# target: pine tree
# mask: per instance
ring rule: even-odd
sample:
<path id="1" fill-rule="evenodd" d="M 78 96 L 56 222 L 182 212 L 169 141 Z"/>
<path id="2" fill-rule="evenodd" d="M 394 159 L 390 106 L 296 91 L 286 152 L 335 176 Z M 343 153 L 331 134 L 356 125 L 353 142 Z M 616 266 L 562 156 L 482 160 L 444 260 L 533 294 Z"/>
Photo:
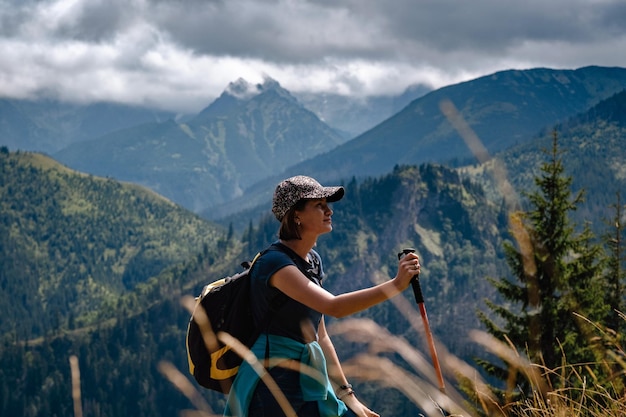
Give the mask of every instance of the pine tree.
<path id="1" fill-rule="evenodd" d="M 581 327 L 582 318 L 592 320 L 601 319 L 603 310 L 600 282 L 601 270 L 601 249 L 593 243 L 593 237 L 587 227 L 577 233 L 569 218 L 569 213 L 574 211 L 583 198 L 582 190 L 574 195 L 570 190 L 572 178 L 565 175 L 560 149 L 558 145 L 558 135 L 555 130 L 552 135 L 552 148 L 544 152 L 550 159 L 541 165 L 541 174 L 534 179 L 538 190 L 527 194 L 530 210 L 512 213 L 510 219 L 511 232 L 516 243 L 507 242 L 504 248 L 507 263 L 512 273 L 513 279 L 502 278 L 491 281 L 504 301 L 500 304 L 487 299 L 486 304 L 494 315 L 490 316 L 483 312 L 477 313 L 490 334 L 503 341 L 510 341 L 522 355 L 526 356 L 534 363 L 544 365 L 546 369 L 554 370 L 562 364 L 563 357 L 577 361 L 594 360 L 585 332 Z M 484 361 L 480 364 L 492 375 L 508 383 L 507 390 L 509 394 L 520 387 L 522 391 L 528 391 L 530 384 L 519 376 L 511 376 L 508 370 L 496 364 Z M 563 382 L 547 376 L 553 387 Z"/>

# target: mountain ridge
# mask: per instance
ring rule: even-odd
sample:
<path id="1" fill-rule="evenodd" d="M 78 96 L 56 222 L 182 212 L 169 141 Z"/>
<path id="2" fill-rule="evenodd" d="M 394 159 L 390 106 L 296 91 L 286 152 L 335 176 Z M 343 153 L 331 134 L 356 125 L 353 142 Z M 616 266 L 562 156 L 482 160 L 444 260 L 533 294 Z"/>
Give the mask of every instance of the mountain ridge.
<path id="1" fill-rule="evenodd" d="M 41 152 L 51 154 L 73 143 L 83 141 L 104 135 L 120 129 L 128 128 L 140 124 L 153 121 L 162 121 L 177 117 L 174 113 L 151 108 L 105 102 L 92 103 L 85 105 L 49 99 L 33 100 L 24 100 L 0 98 L 0 145 L 4 145 L 13 150 L 19 150 Z"/>
<path id="2" fill-rule="evenodd" d="M 301 161 L 334 146 L 344 140 L 339 134 L 323 123 L 311 112 L 303 107 L 275 81 L 267 80 L 263 85 L 256 86 L 256 92 L 243 100 L 226 92 L 196 116 L 183 123 L 177 123 L 172 120 L 162 123 L 147 124 L 116 132 L 88 142 L 74 144 L 54 154 L 55 158 L 67 165 L 81 171 L 138 183 L 153 189 L 191 210 L 196 211 L 236 197 L 257 178 L 271 175 L 284 169 L 294 161 Z"/>
<path id="3" fill-rule="evenodd" d="M 446 118 L 440 107 L 442 100 L 448 100 L 455 105 L 459 114 L 474 131 L 488 153 L 493 154 L 515 144 L 532 140 L 539 131 L 552 127 L 568 118 L 585 111 L 602 100 L 626 88 L 626 68 L 589 66 L 574 70 L 535 69 L 529 70 L 508 70 L 433 91 L 413 101 L 400 112 L 359 136 L 333 149 L 290 167 L 279 175 L 260 181 L 244 193 L 245 197 L 221 204 L 201 213 L 204 217 L 216 220 L 234 213 L 234 207 L 251 210 L 269 200 L 274 185 L 282 178 L 301 174 L 314 176 L 321 182 L 347 182 L 353 177 L 360 178 L 381 175 L 392 170 L 394 166 L 427 163 L 444 163 L 458 166 L 476 163 L 476 159 L 453 126 Z"/>

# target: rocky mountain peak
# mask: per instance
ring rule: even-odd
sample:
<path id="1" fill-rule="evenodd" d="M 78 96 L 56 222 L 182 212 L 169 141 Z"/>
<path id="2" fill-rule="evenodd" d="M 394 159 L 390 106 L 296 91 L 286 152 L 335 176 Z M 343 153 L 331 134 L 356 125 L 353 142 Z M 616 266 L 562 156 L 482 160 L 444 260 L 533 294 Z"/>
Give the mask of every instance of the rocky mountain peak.
<path id="1" fill-rule="evenodd" d="M 236 79 L 236 81 L 229 83 L 224 92 L 229 95 L 241 100 L 247 100 L 257 95 L 261 92 L 258 85 L 253 84 L 242 78 Z"/>

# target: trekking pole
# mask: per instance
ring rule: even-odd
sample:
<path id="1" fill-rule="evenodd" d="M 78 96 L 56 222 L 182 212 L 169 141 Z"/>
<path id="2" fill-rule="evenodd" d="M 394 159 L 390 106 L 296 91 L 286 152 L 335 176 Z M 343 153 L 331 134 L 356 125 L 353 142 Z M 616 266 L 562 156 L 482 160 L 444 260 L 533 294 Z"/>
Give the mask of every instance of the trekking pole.
<path id="1" fill-rule="evenodd" d="M 419 279 L 419 273 L 412 278 L 411 283 L 416 302 L 419 308 L 424 326 L 428 344 L 434 367 L 439 383 L 439 390 L 445 394 L 445 386 L 443 376 L 441 370 L 439 361 L 430 327 Z M 415 252 L 415 249 L 411 248 L 405 248 L 402 252 L 398 253 L 398 260 L 402 259 L 406 254 Z"/>

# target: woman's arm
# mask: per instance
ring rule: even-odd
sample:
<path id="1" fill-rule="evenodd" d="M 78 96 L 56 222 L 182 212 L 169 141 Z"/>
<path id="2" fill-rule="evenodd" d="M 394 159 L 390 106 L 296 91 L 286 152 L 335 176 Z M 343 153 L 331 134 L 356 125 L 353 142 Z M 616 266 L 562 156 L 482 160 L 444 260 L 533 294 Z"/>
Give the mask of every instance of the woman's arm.
<path id="1" fill-rule="evenodd" d="M 338 385 L 347 385 L 348 381 L 345 376 L 341 367 L 339 359 L 333 344 L 326 330 L 323 316 L 318 329 L 319 343 L 324 353 L 326 359 L 328 372 L 330 379 Z"/>
<path id="2" fill-rule="evenodd" d="M 319 339 L 319 343 L 324 353 L 326 359 L 328 372 L 330 379 L 340 386 L 349 384 L 343 371 L 334 346 L 326 330 L 323 316 L 318 329 Z M 379 415 L 368 408 L 359 401 L 354 393 L 343 395 L 340 399 L 353 411 L 360 417 L 379 417 Z"/>
<path id="3" fill-rule="evenodd" d="M 290 297 L 323 314 L 340 318 L 361 311 L 386 300 L 400 293 L 408 287 L 413 276 L 420 271 L 415 269 L 415 264 L 419 265 L 417 254 L 411 253 L 399 261 L 398 274 L 391 280 L 375 286 L 338 295 L 334 295 L 312 282 L 294 265 L 290 265 L 283 268 L 270 277 L 269 283 Z"/>

